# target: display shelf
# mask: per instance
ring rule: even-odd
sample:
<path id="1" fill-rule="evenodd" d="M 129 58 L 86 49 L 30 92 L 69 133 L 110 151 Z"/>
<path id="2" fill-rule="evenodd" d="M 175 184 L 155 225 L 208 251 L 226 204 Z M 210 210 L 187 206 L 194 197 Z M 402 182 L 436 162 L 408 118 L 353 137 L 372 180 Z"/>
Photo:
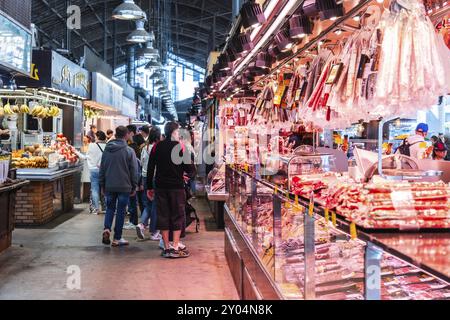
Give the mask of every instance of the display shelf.
<path id="1" fill-rule="evenodd" d="M 309 199 L 295 196 L 267 181 L 255 178 L 249 173 L 227 168 L 227 185 L 230 195 L 226 208 L 226 229 L 231 222 L 239 231 L 235 238 L 242 238 L 241 242 L 245 243 L 258 259 L 258 263 L 270 277 L 283 299 L 448 299 L 450 295 L 448 288 L 450 282 L 449 273 L 450 262 L 446 253 L 450 247 L 450 233 L 390 233 L 376 234 L 365 232 L 342 217 L 331 213 L 325 214 L 325 208 L 316 203 L 311 208 L 311 221 L 308 228 L 310 203 Z M 260 213 L 264 205 L 254 200 L 263 197 L 272 197 L 272 206 L 262 217 Z M 330 281 L 329 274 L 319 268 L 331 265 L 342 278 L 336 282 Z M 380 287 L 373 288 L 366 285 L 373 275 L 370 270 L 378 270 L 376 276 L 380 278 Z M 335 261 L 326 259 L 326 254 L 333 255 L 337 252 L 344 253 L 348 258 Z M 324 250 L 324 255 L 318 255 L 318 250 Z M 250 267 L 243 261 L 244 268 Z M 346 266 L 339 270 L 339 264 Z M 420 285 L 413 282 L 420 281 Z M 271 250 L 271 255 L 266 254 Z"/>

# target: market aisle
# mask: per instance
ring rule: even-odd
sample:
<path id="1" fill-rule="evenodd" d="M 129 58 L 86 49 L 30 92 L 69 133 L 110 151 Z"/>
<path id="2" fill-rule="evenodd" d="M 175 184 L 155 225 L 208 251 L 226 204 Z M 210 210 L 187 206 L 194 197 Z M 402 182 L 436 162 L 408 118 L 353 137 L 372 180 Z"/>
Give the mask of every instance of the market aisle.
<path id="1" fill-rule="evenodd" d="M 103 216 L 94 216 L 84 213 L 73 216 L 68 220 L 51 229 L 17 229 L 13 235 L 13 246 L 0 256 L 0 299 L 164 299 L 238 299 L 237 294 L 224 255 L 223 244 L 224 240 L 223 232 L 206 228 L 205 221 L 211 219 L 205 201 L 194 202 L 202 222 L 200 234 L 188 233 L 186 242 L 189 246 L 192 254 L 191 258 L 180 260 L 168 260 L 160 257 L 160 251 L 156 242 L 135 242 L 136 236 L 134 231 L 126 231 L 124 237 L 131 242 L 129 247 L 117 249 L 103 246 L 99 241 L 102 228 Z M 81 290 L 68 290 L 66 286 L 68 276 L 67 269 L 71 265 L 79 266 L 81 270 Z"/>

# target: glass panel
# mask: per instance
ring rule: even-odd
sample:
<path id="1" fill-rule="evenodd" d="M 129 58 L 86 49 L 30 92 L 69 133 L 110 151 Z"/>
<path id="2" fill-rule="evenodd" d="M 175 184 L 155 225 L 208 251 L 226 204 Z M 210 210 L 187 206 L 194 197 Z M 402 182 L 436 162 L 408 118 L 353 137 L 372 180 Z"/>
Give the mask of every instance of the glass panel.
<path id="1" fill-rule="evenodd" d="M 273 275 L 273 257 L 274 253 L 273 246 L 273 190 L 260 183 L 257 183 L 257 195 L 254 202 L 255 211 L 253 213 L 253 244 L 256 251 L 269 272 Z"/>

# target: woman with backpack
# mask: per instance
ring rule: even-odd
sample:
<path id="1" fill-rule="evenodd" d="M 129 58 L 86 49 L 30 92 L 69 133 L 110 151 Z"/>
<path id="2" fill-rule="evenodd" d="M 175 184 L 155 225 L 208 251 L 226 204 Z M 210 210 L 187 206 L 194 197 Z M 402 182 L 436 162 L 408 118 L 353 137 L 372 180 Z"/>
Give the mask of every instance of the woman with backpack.
<path id="1" fill-rule="evenodd" d="M 89 171 L 91 187 L 91 199 L 90 214 L 98 214 L 101 212 L 100 201 L 100 190 L 99 173 L 102 156 L 106 146 L 106 134 L 102 131 L 98 131 L 95 133 L 96 137 L 96 142 L 90 143 L 87 151 L 86 155 L 79 152 L 76 152 L 80 159 L 87 160 L 87 163 Z"/>
<path id="2" fill-rule="evenodd" d="M 154 241 L 158 241 L 162 238 L 159 232 L 156 228 L 157 217 L 156 212 L 156 203 L 147 198 L 147 170 L 149 157 L 155 145 L 160 142 L 161 138 L 161 130 L 157 127 L 152 127 L 149 133 L 149 137 L 141 150 L 141 154 L 142 174 L 144 189 L 144 197 L 146 197 L 145 206 L 144 210 L 141 216 L 141 222 L 136 227 L 137 235 L 139 239 L 145 239 L 145 235 L 144 235 L 146 227 L 149 227 L 150 235 L 150 240 Z"/>

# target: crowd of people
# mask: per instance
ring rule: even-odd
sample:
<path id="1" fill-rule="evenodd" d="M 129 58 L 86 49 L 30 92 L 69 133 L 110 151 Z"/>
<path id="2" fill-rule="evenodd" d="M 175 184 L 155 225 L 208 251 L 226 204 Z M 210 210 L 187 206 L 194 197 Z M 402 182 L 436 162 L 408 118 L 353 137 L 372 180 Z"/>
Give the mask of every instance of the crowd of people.
<path id="1" fill-rule="evenodd" d="M 168 122 L 162 134 L 160 127 L 144 126 L 139 129 L 134 125 L 116 127 L 115 132 L 109 129 L 106 133 L 92 126 L 85 137 L 86 147 L 84 153 L 77 154 L 87 162 L 91 187 L 91 200 L 90 213 L 94 214 L 105 213 L 104 228 L 102 235 L 102 243 L 116 247 L 130 245 L 122 236 L 123 229 L 135 229 L 139 240 L 146 240 L 158 241 L 164 258 L 187 258 L 190 254 L 186 246 L 181 242 L 186 226 L 186 186 L 192 185 L 196 174 L 192 144 L 189 140 L 180 136 L 180 127 L 178 123 Z M 146 239 L 146 229 L 150 234 Z M 127 213 L 130 217 L 126 223 Z"/>

